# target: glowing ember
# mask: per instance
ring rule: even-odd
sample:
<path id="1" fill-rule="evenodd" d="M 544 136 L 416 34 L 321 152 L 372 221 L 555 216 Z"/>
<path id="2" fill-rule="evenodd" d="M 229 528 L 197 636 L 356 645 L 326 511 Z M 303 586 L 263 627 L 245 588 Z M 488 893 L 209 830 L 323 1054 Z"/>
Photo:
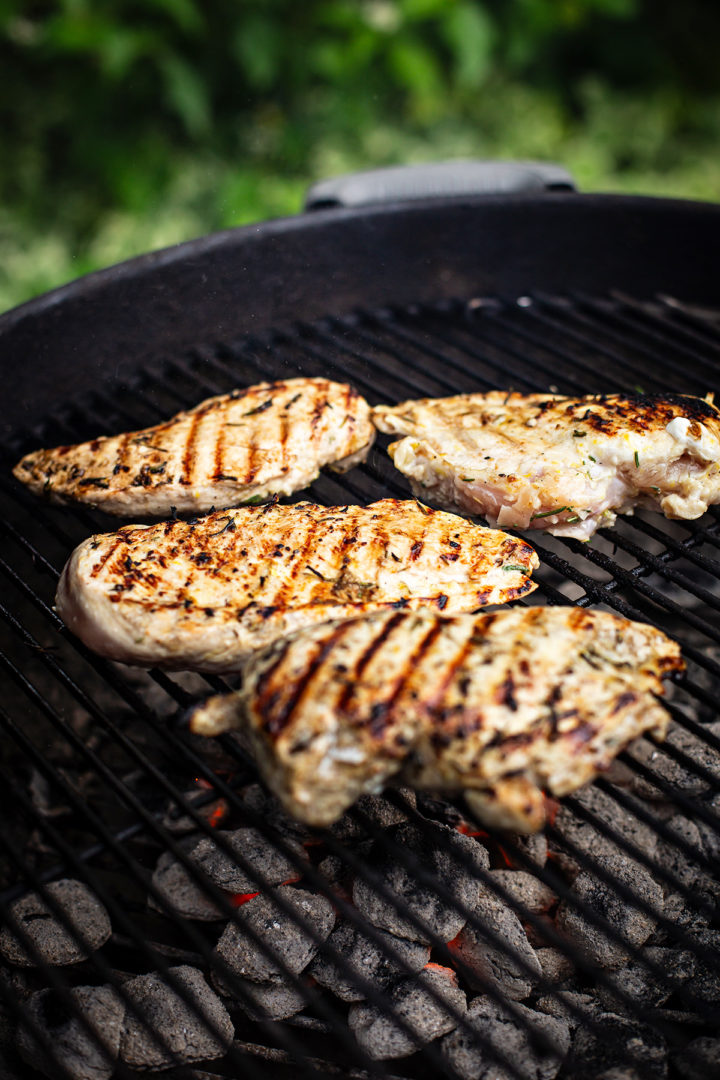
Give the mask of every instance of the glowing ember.
<path id="1" fill-rule="evenodd" d="M 234 894 L 230 897 L 230 901 L 233 906 L 237 907 L 241 906 L 260 894 L 259 892 L 253 892 L 249 893 L 240 893 Z"/>
<path id="2" fill-rule="evenodd" d="M 227 804 L 223 801 L 217 804 L 212 810 L 208 816 L 207 820 L 209 825 L 214 828 L 218 826 L 225 817 L 227 813 Z"/>
<path id="3" fill-rule="evenodd" d="M 489 834 L 483 830 L 478 830 L 466 822 L 462 821 L 455 826 L 456 831 L 457 831 L 464 835 L 474 837 L 481 837 L 484 839 L 489 839 Z"/>

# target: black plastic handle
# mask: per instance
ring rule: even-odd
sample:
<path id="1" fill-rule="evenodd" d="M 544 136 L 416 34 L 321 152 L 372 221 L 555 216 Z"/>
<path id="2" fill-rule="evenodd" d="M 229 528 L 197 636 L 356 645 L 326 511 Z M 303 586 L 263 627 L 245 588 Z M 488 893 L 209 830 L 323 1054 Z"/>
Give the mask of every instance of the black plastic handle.
<path id="1" fill-rule="evenodd" d="M 467 195 L 495 194 L 549 190 L 575 190 L 575 183 L 569 172 L 557 164 L 540 162 L 459 161 L 392 167 L 349 174 L 318 182 L 307 191 L 305 202 L 305 210 L 338 206 L 357 207 L 394 202 Z"/>

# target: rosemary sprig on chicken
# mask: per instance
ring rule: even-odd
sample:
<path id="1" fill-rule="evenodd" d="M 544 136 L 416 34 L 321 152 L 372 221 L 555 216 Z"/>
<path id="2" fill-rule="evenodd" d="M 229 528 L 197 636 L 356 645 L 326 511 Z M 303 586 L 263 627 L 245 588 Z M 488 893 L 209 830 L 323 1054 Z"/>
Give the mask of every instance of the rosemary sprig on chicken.
<path id="1" fill-rule="evenodd" d="M 720 500 L 720 412 L 710 401 L 682 395 L 599 395 L 574 398 L 555 395 L 494 392 L 406 402 L 395 407 L 377 406 L 372 416 L 379 431 L 404 436 L 388 448 L 396 467 L 409 478 L 415 494 L 447 508 L 485 517 L 502 527 L 542 530 L 587 541 L 599 527 L 612 525 L 618 513 L 632 514 L 635 507 L 655 508 L 670 518 L 695 519 Z"/>

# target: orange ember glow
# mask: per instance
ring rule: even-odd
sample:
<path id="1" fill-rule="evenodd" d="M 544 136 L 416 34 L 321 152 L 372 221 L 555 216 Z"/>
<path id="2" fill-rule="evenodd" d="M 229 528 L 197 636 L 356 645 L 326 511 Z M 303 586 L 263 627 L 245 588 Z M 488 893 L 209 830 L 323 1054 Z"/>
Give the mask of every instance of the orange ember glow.
<path id="1" fill-rule="evenodd" d="M 509 854 L 502 846 L 498 844 L 497 846 L 497 850 L 500 856 L 508 868 L 515 869 L 515 864 Z"/>
<path id="2" fill-rule="evenodd" d="M 195 777 L 194 780 L 195 783 L 202 788 L 208 790 L 212 788 L 212 784 L 204 778 L 200 777 Z"/>
<path id="3" fill-rule="evenodd" d="M 250 893 L 238 893 L 231 896 L 230 899 L 231 904 L 235 907 L 241 906 L 260 894 L 259 892 L 252 892 Z"/>
<path id="4" fill-rule="evenodd" d="M 456 937 L 447 943 L 447 947 L 452 950 L 453 949 L 459 949 L 459 942 L 461 931 Z"/>
<path id="5" fill-rule="evenodd" d="M 457 983 L 457 976 L 454 970 L 434 962 L 429 962 L 423 966 L 425 970 L 430 970 L 440 972 L 450 979 L 455 983 Z"/>
<path id="6" fill-rule="evenodd" d="M 459 822 L 455 827 L 456 831 L 457 831 L 464 835 L 474 837 L 481 837 L 485 839 L 489 838 L 489 834 L 483 830 L 478 830 L 466 822 Z"/>
<path id="7" fill-rule="evenodd" d="M 208 824 L 212 827 L 217 827 L 225 817 L 227 813 L 227 804 L 223 801 L 221 801 L 213 808 L 208 817 Z"/>

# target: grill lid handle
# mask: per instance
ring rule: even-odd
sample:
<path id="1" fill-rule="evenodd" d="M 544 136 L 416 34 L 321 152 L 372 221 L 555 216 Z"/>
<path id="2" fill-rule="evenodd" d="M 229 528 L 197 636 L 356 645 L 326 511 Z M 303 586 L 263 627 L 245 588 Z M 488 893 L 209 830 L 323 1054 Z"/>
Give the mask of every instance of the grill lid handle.
<path id="1" fill-rule="evenodd" d="M 321 181 L 310 187 L 305 197 L 305 210 L 333 207 L 357 207 L 394 202 L 457 196 L 534 192 L 546 190 L 575 190 L 575 183 L 570 173 L 558 164 L 539 162 L 516 162 L 460 160 L 426 164 L 392 167 L 349 174 Z"/>

